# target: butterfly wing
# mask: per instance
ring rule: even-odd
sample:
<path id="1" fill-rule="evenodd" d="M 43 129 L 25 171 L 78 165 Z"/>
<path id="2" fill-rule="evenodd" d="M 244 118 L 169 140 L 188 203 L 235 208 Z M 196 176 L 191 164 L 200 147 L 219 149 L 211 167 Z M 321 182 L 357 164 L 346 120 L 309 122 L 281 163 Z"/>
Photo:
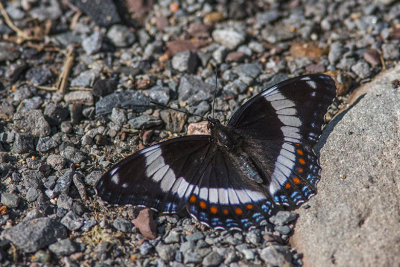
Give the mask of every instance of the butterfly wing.
<path id="1" fill-rule="evenodd" d="M 232 117 L 228 124 L 244 137 L 243 149 L 249 155 L 252 162 L 263 172 L 264 184 L 276 204 L 296 207 L 310 198 L 316 191 L 316 184 L 320 177 L 320 169 L 317 158 L 312 149 L 322 132 L 321 128 L 324 121 L 324 116 L 336 93 L 335 83 L 328 75 L 315 74 L 293 78 L 278 84 L 262 92 L 245 103 Z"/>
<path id="2" fill-rule="evenodd" d="M 211 147 L 210 136 L 204 135 L 197 135 L 195 136 L 186 136 L 165 141 L 137 152 L 119 162 L 103 175 L 96 186 L 97 194 L 105 201 L 111 204 L 129 204 L 148 207 L 160 212 L 171 213 L 177 212 L 184 207 L 190 195 L 193 190 L 193 186 L 202 172 L 205 161 L 209 155 Z"/>

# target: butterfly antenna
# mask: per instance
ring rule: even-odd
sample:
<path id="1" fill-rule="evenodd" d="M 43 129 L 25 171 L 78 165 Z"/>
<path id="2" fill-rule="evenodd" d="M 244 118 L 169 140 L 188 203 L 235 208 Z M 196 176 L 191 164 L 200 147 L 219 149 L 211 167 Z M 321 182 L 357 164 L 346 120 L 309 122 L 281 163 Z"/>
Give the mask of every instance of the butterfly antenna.
<path id="1" fill-rule="evenodd" d="M 214 120 L 215 116 L 215 106 L 216 96 L 218 85 L 218 70 L 216 66 L 215 68 L 215 88 L 213 96 L 212 109 L 212 117 Z"/>
<path id="2" fill-rule="evenodd" d="M 183 110 L 176 108 L 170 107 L 166 105 L 162 104 L 152 100 L 149 101 L 149 102 L 155 105 L 163 108 L 172 110 L 183 113 L 187 115 L 200 117 L 204 120 L 206 119 L 203 116 L 192 113 L 185 110 Z"/>

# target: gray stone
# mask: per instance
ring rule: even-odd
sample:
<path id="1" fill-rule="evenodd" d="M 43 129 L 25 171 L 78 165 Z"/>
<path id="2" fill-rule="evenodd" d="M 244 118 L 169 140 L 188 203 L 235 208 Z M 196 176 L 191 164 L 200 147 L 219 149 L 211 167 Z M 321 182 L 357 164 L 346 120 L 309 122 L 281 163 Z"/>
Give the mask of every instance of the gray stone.
<path id="1" fill-rule="evenodd" d="M 291 232 L 291 228 L 290 227 L 286 225 L 281 225 L 283 226 L 276 226 L 275 229 L 277 231 L 281 234 L 283 235 L 287 235 Z"/>
<path id="2" fill-rule="evenodd" d="M 269 24 L 272 22 L 273 22 L 279 18 L 280 16 L 279 12 L 276 10 L 270 10 L 266 11 L 257 13 L 256 17 L 257 23 L 258 24 L 261 26 Z"/>
<path id="3" fill-rule="evenodd" d="M 172 245 L 165 245 L 160 243 L 160 244 L 156 246 L 156 250 L 161 259 L 162 259 L 167 262 L 171 261 L 174 257 L 175 255 L 176 247 Z"/>
<path id="4" fill-rule="evenodd" d="M 65 158 L 59 155 L 55 154 L 50 154 L 52 155 L 49 155 L 46 161 L 50 166 L 56 170 L 61 170 L 65 166 L 66 162 Z"/>
<path id="5" fill-rule="evenodd" d="M 68 110 L 60 105 L 53 102 L 50 102 L 45 105 L 44 114 L 45 117 L 47 121 L 48 121 L 50 125 L 57 126 L 68 117 L 69 113 Z"/>
<path id="6" fill-rule="evenodd" d="M 17 208 L 20 200 L 18 196 L 12 193 L 2 193 L 1 196 L 1 203 L 6 206 L 10 208 Z"/>
<path id="7" fill-rule="evenodd" d="M 133 223 L 127 220 L 120 217 L 117 217 L 113 222 L 113 227 L 119 231 L 127 233 L 132 232 L 133 224 Z"/>
<path id="8" fill-rule="evenodd" d="M 60 240 L 57 242 L 49 246 L 49 250 L 58 256 L 67 256 L 77 251 L 77 247 L 75 243 L 71 239 L 67 238 L 67 239 Z"/>
<path id="9" fill-rule="evenodd" d="M 148 242 L 146 240 L 145 243 L 144 241 L 140 247 L 140 254 L 144 256 L 150 253 L 150 251 L 155 247 Z"/>
<path id="10" fill-rule="evenodd" d="M 96 220 L 92 219 L 88 219 L 90 220 L 85 220 L 83 226 L 82 225 L 81 229 L 83 232 L 87 232 L 90 231 L 91 228 L 97 224 Z"/>
<path id="11" fill-rule="evenodd" d="M 121 126 L 126 123 L 127 120 L 126 115 L 124 110 L 116 108 L 113 108 L 111 114 L 111 121 L 112 121 L 116 124 Z"/>
<path id="12" fill-rule="evenodd" d="M 170 88 L 165 86 L 159 86 L 157 85 L 145 91 L 145 94 L 155 101 L 155 102 L 166 105 L 169 102 L 170 98 Z"/>
<path id="13" fill-rule="evenodd" d="M 193 242 L 197 241 L 201 239 L 204 239 L 204 234 L 202 232 L 198 231 L 198 232 L 193 233 L 186 236 L 186 240 L 189 241 L 193 241 Z"/>
<path id="14" fill-rule="evenodd" d="M 42 137 L 50 135 L 51 129 L 49 124 L 46 120 L 41 110 L 21 110 L 14 115 L 14 125 L 18 128 L 30 133 L 35 137 Z"/>
<path id="15" fill-rule="evenodd" d="M 172 61 L 172 67 L 176 70 L 187 73 L 195 73 L 200 62 L 199 63 L 199 59 L 196 54 L 197 53 L 188 50 L 186 51 L 180 52 L 173 56 Z"/>
<path id="16" fill-rule="evenodd" d="M 291 223 L 297 219 L 298 218 L 298 214 L 293 212 L 287 211 L 278 211 L 274 216 L 270 217 L 269 221 L 273 224 L 276 225 L 285 225 Z"/>
<path id="17" fill-rule="evenodd" d="M 257 229 L 253 230 L 252 230 L 246 233 L 246 242 L 256 245 L 258 245 L 261 241 L 261 234 L 259 230 Z"/>
<path id="18" fill-rule="evenodd" d="M 180 234 L 176 231 L 173 230 L 168 233 L 168 234 L 164 239 L 164 241 L 166 244 L 177 243 L 180 241 Z"/>
<path id="19" fill-rule="evenodd" d="M 204 266 L 219 266 L 221 262 L 222 263 L 224 259 L 221 255 L 216 252 L 212 252 L 209 254 L 203 259 L 202 264 Z"/>
<path id="20" fill-rule="evenodd" d="M 75 0 L 70 0 L 70 2 L 81 10 L 86 14 L 99 26 L 108 27 L 116 23 L 119 23 L 121 20 L 116 7 L 114 1 L 110 0 L 95 1 Z"/>
<path id="21" fill-rule="evenodd" d="M 131 128 L 139 130 L 142 129 L 147 129 L 153 127 L 158 126 L 162 124 L 162 120 L 160 118 L 148 115 L 143 115 L 129 120 L 128 123 L 133 127 Z"/>
<path id="22" fill-rule="evenodd" d="M 275 25 L 266 25 L 261 32 L 261 36 L 262 38 L 270 43 L 274 43 L 273 44 L 288 40 L 294 38 L 295 34 L 295 33 L 291 31 L 290 27 L 287 25 L 282 24 L 279 24 Z"/>
<path id="23" fill-rule="evenodd" d="M 40 191 L 38 189 L 34 188 L 29 188 L 26 194 L 26 199 L 28 202 L 32 202 L 37 201 L 35 200 L 39 197 Z"/>
<path id="24" fill-rule="evenodd" d="M 54 191 L 55 196 L 57 196 L 60 194 L 64 193 L 68 193 L 69 188 L 72 182 L 73 174 L 73 172 L 71 171 L 67 171 L 64 175 L 58 178 L 55 184 L 54 188 L 53 192 Z"/>
<path id="25" fill-rule="evenodd" d="M 395 60 L 399 58 L 400 56 L 400 48 L 398 44 L 390 43 L 386 43 L 382 45 L 382 50 L 383 58 L 389 60 Z"/>
<path id="26" fill-rule="evenodd" d="M 85 50 L 86 54 L 91 55 L 96 53 L 99 52 L 102 46 L 102 41 L 103 37 L 101 33 L 97 31 L 96 30 L 93 34 L 86 38 L 82 41 L 82 48 Z"/>
<path id="27" fill-rule="evenodd" d="M 55 20 L 61 16 L 63 14 L 59 4 L 57 0 L 50 0 L 52 1 L 47 1 L 46 4 L 42 4 L 30 10 L 30 13 L 33 18 L 36 18 L 41 21 L 50 20 Z"/>
<path id="28" fill-rule="evenodd" d="M 30 68 L 26 73 L 25 78 L 31 82 L 32 84 L 36 86 L 43 85 L 49 82 L 52 77 L 53 77 L 53 73 L 50 70 L 42 68 Z"/>
<path id="29" fill-rule="evenodd" d="M 193 251 L 187 251 L 184 255 L 184 264 L 197 264 L 202 262 L 202 258 L 201 257 L 197 252 Z"/>
<path id="30" fill-rule="evenodd" d="M 244 64 L 241 64 L 233 68 L 232 71 L 238 75 L 239 77 L 244 76 L 249 76 L 252 78 L 256 78 L 262 71 L 262 67 L 260 64 L 256 63 L 248 63 Z"/>
<path id="31" fill-rule="evenodd" d="M 204 82 L 196 77 L 188 75 L 184 75 L 181 79 L 178 89 L 178 95 L 179 101 L 185 102 L 189 105 L 196 105 L 202 101 L 206 100 L 210 100 L 212 97 L 212 93 L 215 87 L 215 86 Z"/>
<path id="32" fill-rule="evenodd" d="M 300 214 L 291 243 L 297 251 L 304 254 L 304 266 L 331 266 L 333 260 L 336 266 L 394 266 L 400 262 L 399 243 L 400 238 L 399 225 L 400 218 L 399 209 L 400 199 L 398 181 L 400 166 L 398 129 L 399 125 L 400 95 L 392 86 L 392 81 L 398 79 L 400 71 L 400 65 L 395 68 L 381 73 L 372 82 L 365 84 L 355 91 L 360 95 L 368 93 L 350 109 L 339 115 L 326 129 L 317 148 L 323 147 L 320 151 L 320 164 L 322 168 L 321 179 L 318 185 L 318 194 L 308 202 L 310 208 L 297 210 Z M 357 97 L 353 97 L 350 103 L 354 103 Z"/>
<path id="33" fill-rule="evenodd" d="M 131 90 L 118 93 L 114 93 L 106 96 L 96 102 L 96 114 L 107 114 L 111 112 L 114 107 L 124 108 L 127 109 L 131 109 L 135 112 L 142 112 L 148 108 L 150 104 L 149 98 L 144 95 L 140 92 L 135 90 Z"/>
<path id="34" fill-rule="evenodd" d="M 127 26 L 121 25 L 112 25 L 107 34 L 107 37 L 112 41 L 115 46 L 120 47 L 126 47 L 132 44 L 136 39 L 135 35 Z"/>
<path id="35" fill-rule="evenodd" d="M 180 251 L 184 253 L 189 250 L 194 250 L 195 246 L 195 242 L 193 241 L 187 241 L 180 244 Z"/>
<path id="36" fill-rule="evenodd" d="M 21 109 L 19 110 L 28 110 L 39 109 L 43 103 L 43 101 L 41 97 L 39 96 L 35 96 L 37 97 L 34 97 L 26 99 L 23 100 L 23 105 Z"/>
<path id="37" fill-rule="evenodd" d="M 10 43 L 0 43 L 0 62 L 8 61 L 12 61 L 16 59 L 20 56 L 20 52 L 16 49 L 14 45 Z"/>
<path id="38" fill-rule="evenodd" d="M 86 159 L 85 155 L 79 150 L 73 147 L 69 146 L 62 151 L 61 152 L 61 156 L 62 156 L 66 159 L 76 164 L 80 163 Z"/>
<path id="39" fill-rule="evenodd" d="M 73 211 L 69 211 L 61 220 L 61 223 L 69 229 L 69 230 L 74 231 L 75 231 L 82 227 L 84 220 L 83 222 L 83 218 L 78 217 Z"/>
<path id="40" fill-rule="evenodd" d="M 370 76 L 371 72 L 368 63 L 362 60 L 356 64 L 351 67 L 351 70 L 356 74 L 362 79 L 364 79 Z"/>
<path id="41" fill-rule="evenodd" d="M 245 41 L 246 37 L 246 33 L 245 31 L 236 29 L 231 27 L 226 27 L 228 28 L 221 29 L 217 29 L 212 32 L 212 36 L 215 41 L 220 44 L 227 48 L 232 50 L 234 49 Z"/>
<path id="42" fill-rule="evenodd" d="M 247 260 L 251 261 L 255 259 L 255 249 L 244 249 L 240 251 L 244 256 L 246 260 Z"/>
<path id="43" fill-rule="evenodd" d="M 343 54 L 343 47 L 341 43 L 342 42 L 335 42 L 331 44 L 330 49 L 328 56 L 328 57 L 330 64 L 334 65 L 342 56 Z"/>
<path id="44" fill-rule="evenodd" d="M 58 197 L 57 203 L 57 207 L 60 208 L 67 210 L 70 210 L 72 207 L 73 203 L 73 199 L 66 194 L 64 193 Z"/>
<path id="45" fill-rule="evenodd" d="M 12 148 L 12 152 L 19 154 L 26 153 L 34 150 L 33 137 L 28 133 L 16 133 L 15 135 L 14 142 Z"/>
<path id="46" fill-rule="evenodd" d="M 78 76 L 71 81 L 71 86 L 74 87 L 92 87 L 96 78 L 97 74 L 97 70 L 90 69 L 80 73 Z M 81 95 L 82 95 L 83 101 L 88 95 L 92 95 L 93 94 L 89 91 L 75 91 L 67 94 L 65 97 L 68 97 L 70 94 L 74 96 Z M 72 102 L 70 101 L 69 101 L 65 98 L 67 102 Z M 91 99 L 92 103 L 93 105 L 93 99 L 92 101 Z"/>
<path id="47" fill-rule="evenodd" d="M 284 246 L 280 246 L 274 245 L 275 246 L 270 246 L 265 248 L 261 250 L 260 255 L 261 259 L 268 265 L 277 266 L 282 266 L 287 265 L 285 266 L 290 266 L 291 260 L 291 255 L 289 250 L 288 247 Z"/>
<path id="48" fill-rule="evenodd" d="M 56 221 L 50 218 L 38 218 L 36 219 L 24 221 L 10 228 L 4 230 L 1 235 L 3 239 L 4 238 L 9 240 L 18 247 L 22 249 L 26 252 L 34 252 L 51 244 L 57 241 L 58 238 L 64 238 L 68 235 L 65 227 Z"/>
<path id="49" fill-rule="evenodd" d="M 39 138 L 36 148 L 37 151 L 40 152 L 46 152 L 52 149 L 57 147 L 58 145 L 58 144 L 52 137 L 46 136 L 48 137 L 43 137 Z"/>

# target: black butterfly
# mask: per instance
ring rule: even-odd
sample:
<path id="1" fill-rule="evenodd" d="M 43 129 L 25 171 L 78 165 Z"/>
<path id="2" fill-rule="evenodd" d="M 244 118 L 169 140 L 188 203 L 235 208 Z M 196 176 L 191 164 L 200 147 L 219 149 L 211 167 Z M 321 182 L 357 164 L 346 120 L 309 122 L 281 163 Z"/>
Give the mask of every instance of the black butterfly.
<path id="1" fill-rule="evenodd" d="M 118 163 L 103 175 L 96 187 L 97 193 L 104 201 L 114 204 L 129 204 L 148 207 L 160 212 L 174 213 L 186 207 L 190 214 L 204 224 L 215 228 L 244 229 L 259 225 L 264 222 L 277 210 L 283 206 L 295 208 L 316 194 L 316 185 L 320 178 L 320 169 L 317 158 L 312 149 L 319 138 L 326 111 L 336 94 L 335 83 L 328 75 L 314 74 L 290 79 L 265 90 L 248 101 L 235 112 L 226 127 L 217 120 L 209 117 L 208 124 L 211 135 L 196 135 L 180 137 L 162 142 L 137 152 Z"/>

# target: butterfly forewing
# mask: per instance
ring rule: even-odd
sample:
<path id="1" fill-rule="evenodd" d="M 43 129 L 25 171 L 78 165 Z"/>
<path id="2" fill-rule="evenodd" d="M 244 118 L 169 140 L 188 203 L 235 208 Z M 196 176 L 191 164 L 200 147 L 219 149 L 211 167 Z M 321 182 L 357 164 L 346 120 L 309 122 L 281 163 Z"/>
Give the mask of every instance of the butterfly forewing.
<path id="1" fill-rule="evenodd" d="M 238 130 L 246 141 L 243 147 L 264 173 L 265 183 L 276 204 L 296 207 L 307 200 L 316 193 L 315 186 L 319 179 L 320 171 L 317 158 L 312 150 L 322 132 L 321 128 L 324 122 L 324 116 L 336 93 L 336 88 L 332 79 L 326 75 L 315 74 L 296 78 L 285 81 L 257 95 L 241 107 L 233 116 L 228 124 Z"/>

